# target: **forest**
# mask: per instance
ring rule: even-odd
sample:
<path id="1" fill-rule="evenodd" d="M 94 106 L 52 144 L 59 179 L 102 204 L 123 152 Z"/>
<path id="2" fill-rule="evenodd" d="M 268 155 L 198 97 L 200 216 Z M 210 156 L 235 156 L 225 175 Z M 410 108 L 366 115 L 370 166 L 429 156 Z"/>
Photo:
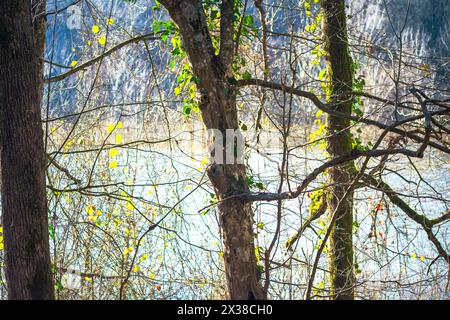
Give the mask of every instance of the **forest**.
<path id="1" fill-rule="evenodd" d="M 1 153 L 0 300 L 450 300 L 450 5 L 449 0 L 0 0 L 0 147 Z"/>

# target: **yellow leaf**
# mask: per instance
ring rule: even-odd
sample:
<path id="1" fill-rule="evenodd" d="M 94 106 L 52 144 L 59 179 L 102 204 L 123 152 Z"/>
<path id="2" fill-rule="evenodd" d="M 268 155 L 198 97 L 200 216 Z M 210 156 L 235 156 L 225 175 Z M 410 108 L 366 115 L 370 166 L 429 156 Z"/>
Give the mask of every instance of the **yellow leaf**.
<path id="1" fill-rule="evenodd" d="M 115 21 L 114 18 L 109 18 L 106 22 L 107 25 L 113 25 Z"/>
<path id="2" fill-rule="evenodd" d="M 208 164 L 209 162 L 208 156 L 205 156 L 201 161 L 201 166 L 204 166 Z"/>
<path id="3" fill-rule="evenodd" d="M 139 259 L 142 261 L 144 261 L 148 259 L 148 254 L 146 254 L 142 255 L 143 256 Z"/>
<path id="4" fill-rule="evenodd" d="M 4 244 L 2 243 L 0 243 L 0 250 L 3 250 L 4 248 Z"/>
<path id="5" fill-rule="evenodd" d="M 140 270 L 139 266 L 135 265 L 133 268 L 134 273 L 135 272 L 139 272 Z"/>
<path id="6" fill-rule="evenodd" d="M 109 164 L 109 168 L 112 169 L 117 168 L 118 164 L 117 161 L 111 161 Z"/>
<path id="7" fill-rule="evenodd" d="M 413 258 L 417 258 L 417 254 L 416 253 L 412 253 L 414 254 L 411 254 L 412 259 Z"/>
<path id="8" fill-rule="evenodd" d="M 94 34 L 98 34 L 100 30 L 99 26 L 97 25 L 93 25 L 92 27 L 92 31 Z"/>
<path id="9" fill-rule="evenodd" d="M 115 148 L 113 148 L 109 150 L 109 157 L 112 157 L 110 158 L 117 156 L 118 152 L 119 151 Z"/>
<path id="10" fill-rule="evenodd" d="M 117 134 L 115 140 L 116 140 L 116 144 L 121 144 L 123 140 L 123 138 L 121 134 Z"/>
<path id="11" fill-rule="evenodd" d="M 100 45 L 105 45 L 106 43 L 106 37 L 102 36 L 100 37 L 99 37 L 98 41 Z"/>
<path id="12" fill-rule="evenodd" d="M 131 211 L 134 209 L 134 205 L 130 202 L 127 202 L 126 204 L 126 208 Z"/>
<path id="13" fill-rule="evenodd" d="M 75 67 L 78 63 L 78 61 L 74 60 L 71 62 L 71 67 Z"/>
<path id="14" fill-rule="evenodd" d="M 88 40 L 87 43 L 88 46 L 91 46 L 92 45 L 92 41 Z"/>
<path id="15" fill-rule="evenodd" d="M 112 124 L 108 124 L 107 129 L 106 128 L 107 132 L 111 133 L 109 132 L 112 132 L 115 128 L 116 127 Z"/>
<path id="16" fill-rule="evenodd" d="M 84 279 L 89 282 L 93 279 L 91 278 L 86 276 Z"/>
<path id="17" fill-rule="evenodd" d="M 118 122 L 117 123 L 116 128 L 119 129 L 123 127 L 123 125 L 121 121 L 120 121 Z"/>
<path id="18" fill-rule="evenodd" d="M 419 260 L 420 259 L 422 261 L 426 260 L 425 259 L 425 257 L 424 256 L 420 256 Z"/>
<path id="19" fill-rule="evenodd" d="M 155 276 L 153 272 L 150 272 L 149 275 L 150 279 L 154 280 L 155 278 Z"/>
<path id="20" fill-rule="evenodd" d="M 95 208 L 91 205 L 86 208 L 86 212 L 90 215 L 95 212 Z"/>

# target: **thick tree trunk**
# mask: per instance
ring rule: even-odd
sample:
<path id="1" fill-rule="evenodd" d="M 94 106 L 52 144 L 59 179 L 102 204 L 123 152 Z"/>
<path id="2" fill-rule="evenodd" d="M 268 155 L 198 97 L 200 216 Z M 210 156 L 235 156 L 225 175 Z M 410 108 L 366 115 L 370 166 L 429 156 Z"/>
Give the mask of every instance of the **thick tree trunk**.
<path id="1" fill-rule="evenodd" d="M 48 217 L 45 190 L 45 175 L 46 167 L 41 118 L 41 102 L 43 78 L 42 65 L 45 27 L 44 23 L 45 11 L 45 1 L 37 1 L 32 5 L 31 0 L 2 0 L 0 4 L 0 124 L 2 182 L 2 218 L 6 258 L 6 275 L 9 299 L 53 299 L 53 289 L 48 234 Z"/>
<path id="2" fill-rule="evenodd" d="M 353 213 L 353 191 L 344 200 L 343 197 L 351 183 L 354 164 L 351 162 L 344 165 L 336 166 L 329 169 L 329 182 L 331 186 L 329 189 L 327 203 L 330 214 L 336 216 L 330 237 L 329 246 L 329 259 L 331 275 L 331 293 L 334 299 L 353 299 L 355 281 L 353 267 L 353 250 L 352 235 Z M 352 100 L 349 94 L 352 90 L 352 61 L 349 53 L 346 27 L 345 0 L 323 0 L 322 4 L 324 40 L 331 80 L 331 91 L 332 101 L 338 111 L 351 115 L 352 110 Z M 327 132 L 330 136 L 327 150 L 332 158 L 350 152 L 352 148 L 352 138 L 349 128 L 350 120 L 328 115 L 326 124 Z"/>
<path id="3" fill-rule="evenodd" d="M 200 107 L 206 128 L 217 130 L 223 134 L 224 147 L 226 143 L 225 129 L 238 129 L 238 123 L 236 103 L 236 88 L 228 81 L 232 76 L 230 69 L 233 58 L 233 43 L 232 12 L 233 0 L 223 0 L 222 5 L 221 42 L 220 55 L 215 55 L 201 2 L 197 0 L 183 0 L 169 1 L 164 0 L 160 1 L 168 10 L 173 20 L 179 27 L 185 48 L 193 68 L 193 72 L 200 80 L 199 88 L 201 93 Z M 208 175 L 213 185 L 219 202 L 218 207 L 220 219 L 220 224 L 224 245 L 224 262 L 230 299 L 264 299 L 265 295 L 259 281 L 254 247 L 253 216 L 251 205 L 235 199 L 224 200 L 233 195 L 248 192 L 245 166 L 241 164 L 225 164 L 213 162 L 208 170 Z M 225 152 L 216 148 L 211 148 L 212 160 L 218 152 Z M 216 146 L 211 138 L 210 145 Z M 223 160 L 227 160 L 224 154 Z"/>
<path id="4" fill-rule="evenodd" d="M 253 211 L 250 204 L 235 199 L 223 200 L 232 196 L 249 192 L 246 180 L 246 170 L 244 164 L 228 164 L 212 163 L 208 170 L 208 176 L 214 187 L 219 202 L 218 207 L 221 228 L 224 245 L 224 261 L 230 299 L 265 299 L 262 288 L 258 280 L 253 231 Z M 224 81 L 219 81 L 220 85 L 216 90 L 202 97 L 201 108 L 207 129 L 217 129 L 222 132 L 223 146 L 227 145 L 225 129 L 238 129 L 235 89 Z M 222 152 L 224 163 L 230 155 L 225 153 L 225 149 L 216 150 L 221 147 L 214 143 L 215 148 L 211 148 L 212 152 L 211 159 L 219 152 Z"/>

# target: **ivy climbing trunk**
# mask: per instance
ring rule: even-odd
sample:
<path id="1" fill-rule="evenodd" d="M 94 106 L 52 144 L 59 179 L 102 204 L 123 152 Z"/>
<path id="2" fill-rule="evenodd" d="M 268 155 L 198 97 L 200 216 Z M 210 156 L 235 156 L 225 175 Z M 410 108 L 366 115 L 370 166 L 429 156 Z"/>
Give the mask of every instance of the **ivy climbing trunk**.
<path id="1" fill-rule="evenodd" d="M 346 198 L 343 197 L 351 183 L 354 170 L 354 162 L 349 162 L 342 165 L 331 167 L 328 171 L 330 186 L 327 193 L 327 205 L 330 215 L 335 215 L 335 221 L 332 225 L 329 241 L 329 254 L 331 294 L 334 299 L 354 299 L 354 288 L 355 280 L 353 266 L 353 249 L 352 236 L 353 214 L 353 192 L 349 192 Z M 345 0 L 322 0 L 322 20 L 324 40 L 331 86 L 331 101 L 335 109 L 348 115 L 352 114 L 352 106 L 353 102 L 351 97 L 353 73 L 352 68 L 352 60 L 349 52 L 346 25 Z M 350 120 L 328 114 L 326 124 L 328 139 L 327 151 L 331 157 L 336 157 L 350 152 L 352 148 L 352 139 L 349 127 Z"/>
<path id="2" fill-rule="evenodd" d="M 200 105 L 203 120 L 207 129 L 213 129 L 221 132 L 223 137 L 216 136 L 215 139 L 222 139 L 226 146 L 226 129 L 238 130 L 238 119 L 236 103 L 236 94 L 237 88 L 233 85 L 231 67 L 234 58 L 233 25 L 233 12 L 234 0 L 222 0 L 221 8 L 220 52 L 216 55 L 206 21 L 206 17 L 201 0 L 163 0 L 159 2 L 166 7 L 172 19 L 178 26 L 186 52 L 192 65 L 193 73 L 199 80 L 198 88 L 201 94 Z M 210 141 L 211 159 L 219 153 L 223 154 L 224 163 L 212 162 L 207 172 L 219 202 L 218 206 L 220 225 L 224 246 L 224 262 L 229 295 L 230 299 L 264 299 L 265 295 L 259 280 L 255 253 L 253 225 L 253 213 L 251 205 L 231 196 L 248 192 L 245 165 L 236 163 L 226 164 L 235 161 L 233 154 L 233 159 L 226 159 L 226 155 L 223 149 L 218 148 L 211 137 Z"/>
<path id="3" fill-rule="evenodd" d="M 0 131 L 2 182 L 2 218 L 6 259 L 6 276 L 9 299 L 53 299 L 54 293 L 52 281 L 50 253 L 49 247 L 45 173 L 46 167 L 41 116 L 41 103 L 43 80 L 42 68 L 45 37 L 45 1 L 15 0 L 1 0 L 0 5 Z"/>

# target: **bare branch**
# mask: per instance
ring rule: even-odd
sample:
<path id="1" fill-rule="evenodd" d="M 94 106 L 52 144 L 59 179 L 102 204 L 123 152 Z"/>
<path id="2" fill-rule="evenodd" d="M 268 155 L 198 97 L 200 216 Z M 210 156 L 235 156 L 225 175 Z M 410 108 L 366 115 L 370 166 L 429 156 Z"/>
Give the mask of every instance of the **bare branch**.
<path id="1" fill-rule="evenodd" d="M 51 83 L 61 81 L 78 72 L 83 70 L 96 63 L 115 52 L 131 43 L 136 43 L 141 41 L 152 40 L 159 40 L 160 36 L 155 35 L 155 33 L 151 33 L 139 36 L 127 40 L 117 45 L 106 51 L 102 54 L 98 56 L 93 59 L 79 65 L 64 73 L 43 80 L 47 83 Z"/>

